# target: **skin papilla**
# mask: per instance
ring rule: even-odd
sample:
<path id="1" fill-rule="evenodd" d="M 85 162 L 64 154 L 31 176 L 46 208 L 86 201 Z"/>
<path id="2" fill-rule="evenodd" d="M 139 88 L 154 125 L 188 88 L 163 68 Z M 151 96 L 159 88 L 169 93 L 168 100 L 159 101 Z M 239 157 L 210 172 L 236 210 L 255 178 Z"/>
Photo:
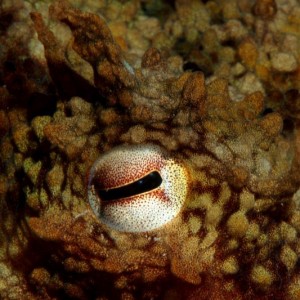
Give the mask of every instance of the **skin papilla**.
<path id="1" fill-rule="evenodd" d="M 167 1 L 157 1 L 157 7 L 149 1 L 98 1 L 74 1 L 72 5 L 64 1 L 21 1 L 4 1 L 0 9 L 0 291 L 0 299 L 213 299 L 278 299 L 297 300 L 300 296 L 300 213 L 299 46 L 299 4 L 279 1 L 175 1 L 172 5 Z M 151 193 L 165 204 L 165 189 L 181 196 L 174 214 L 163 222 L 157 221 L 149 231 L 135 221 L 134 214 L 129 218 L 118 208 L 116 216 L 108 209 L 120 201 L 131 207 L 129 198 L 143 199 L 149 225 L 152 221 L 146 206 L 152 201 Z M 166 164 L 171 172 L 156 178 L 157 184 L 139 188 L 141 197 L 123 186 L 139 186 L 139 179 L 149 180 L 149 175 L 159 176 Z M 139 149 L 133 156 L 134 163 L 126 162 L 124 169 L 117 154 L 126 150 Z M 160 156 L 152 170 L 140 162 L 148 164 L 158 152 Z M 114 172 L 125 170 L 130 176 L 109 174 L 108 169 Z M 160 186 L 160 180 L 172 186 Z M 106 201 L 106 214 L 101 206 Z M 129 194 L 125 199 L 119 191 Z M 153 153 L 143 156 L 151 148 Z"/>

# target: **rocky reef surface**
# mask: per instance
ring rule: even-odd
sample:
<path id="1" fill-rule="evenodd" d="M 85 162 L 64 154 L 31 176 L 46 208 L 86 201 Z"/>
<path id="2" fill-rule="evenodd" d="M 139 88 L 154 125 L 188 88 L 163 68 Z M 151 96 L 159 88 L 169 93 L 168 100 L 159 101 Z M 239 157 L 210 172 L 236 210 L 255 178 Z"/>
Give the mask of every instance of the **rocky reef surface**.
<path id="1" fill-rule="evenodd" d="M 43 1 L 1 0 L 0 5 L 0 288 L 0 299 L 275 299 L 300 300 L 300 93 L 300 4 L 297 0 L 163 1 L 83 1 Z M 88 176 L 94 161 L 105 152 L 123 144 L 128 145 L 156 144 L 185 166 L 189 175 L 188 195 L 180 212 L 170 223 L 152 231 L 136 233 L 118 231 L 102 223 L 93 212 L 88 202 Z"/>

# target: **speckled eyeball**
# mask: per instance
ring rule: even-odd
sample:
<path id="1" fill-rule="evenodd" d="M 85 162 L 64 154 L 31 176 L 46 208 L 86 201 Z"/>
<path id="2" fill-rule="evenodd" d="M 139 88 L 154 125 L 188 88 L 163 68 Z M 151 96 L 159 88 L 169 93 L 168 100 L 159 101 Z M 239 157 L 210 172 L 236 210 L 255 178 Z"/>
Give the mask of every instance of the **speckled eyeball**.
<path id="1" fill-rule="evenodd" d="M 88 194 L 89 202 L 94 212 L 99 220 L 117 230 L 128 232 L 141 232 L 153 230 L 162 226 L 173 219 L 179 212 L 186 198 L 188 189 L 188 174 L 183 164 L 171 157 L 160 146 L 149 144 L 141 145 L 119 146 L 105 153 L 96 161 L 91 169 L 89 176 Z"/>

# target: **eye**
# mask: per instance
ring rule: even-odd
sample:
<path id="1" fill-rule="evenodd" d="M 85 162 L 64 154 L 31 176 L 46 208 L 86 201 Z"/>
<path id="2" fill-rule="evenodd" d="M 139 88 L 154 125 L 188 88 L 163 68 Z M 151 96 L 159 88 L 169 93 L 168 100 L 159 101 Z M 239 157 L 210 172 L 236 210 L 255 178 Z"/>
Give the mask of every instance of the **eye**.
<path id="1" fill-rule="evenodd" d="M 171 157 L 159 146 L 149 144 L 147 145 L 119 146 L 105 153 L 96 161 L 91 169 L 89 176 L 88 195 L 90 204 L 97 217 L 104 223 L 119 231 L 136 232 L 150 231 L 160 227 L 172 220 L 179 212 L 186 198 L 188 189 L 188 177 L 187 172 L 183 164 Z"/>
<path id="2" fill-rule="evenodd" d="M 153 171 L 142 178 L 138 180 L 123 186 L 109 189 L 110 190 L 105 190 L 99 183 L 96 179 L 94 183 L 94 188 L 96 193 L 102 201 L 116 200 L 133 196 L 141 194 L 152 190 L 159 187 L 162 182 L 162 179 L 160 175 L 157 171 Z"/>

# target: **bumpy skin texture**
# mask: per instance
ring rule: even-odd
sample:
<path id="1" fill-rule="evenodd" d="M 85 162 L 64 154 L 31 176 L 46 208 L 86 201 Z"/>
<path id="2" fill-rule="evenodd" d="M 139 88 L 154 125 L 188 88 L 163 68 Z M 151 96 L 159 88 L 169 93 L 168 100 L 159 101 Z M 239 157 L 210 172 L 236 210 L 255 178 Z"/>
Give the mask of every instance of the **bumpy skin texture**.
<path id="1" fill-rule="evenodd" d="M 300 299 L 300 214 L 299 191 L 300 136 L 296 117 L 291 118 L 296 126 L 289 131 L 285 128 L 280 114 L 276 112 L 264 114 L 264 91 L 254 91 L 239 99 L 231 99 L 231 95 L 242 96 L 230 89 L 225 79 L 213 77 L 206 80 L 202 72 L 183 72 L 180 58 L 173 56 L 165 58 L 163 52 L 150 47 L 144 54 L 139 64 L 132 61 L 133 54 L 126 56 L 121 49 L 127 47 L 121 39 L 116 43 L 104 20 L 97 15 L 76 9 L 61 1 L 50 6 L 49 17 L 33 11 L 26 33 L 36 32 L 45 52 L 45 57 L 37 59 L 39 53 L 32 54 L 28 48 L 27 60 L 13 56 L 13 50 L 22 52 L 20 48 L 8 47 L 3 71 L 0 104 L 1 164 L 0 187 L 1 203 L 0 294 L 3 299 L 241 299 Z M 88 176 L 93 163 L 102 153 L 122 144 L 133 145 L 156 143 L 185 166 L 189 175 L 189 191 L 181 212 L 169 223 L 153 231 L 138 233 L 124 233 L 105 226 L 93 213 L 88 202 Z M 197 1 L 176 1 L 176 8 L 186 39 L 193 40 L 194 21 L 210 7 L 213 17 L 216 8 L 212 2 L 205 7 Z M 255 13 L 264 20 L 275 18 L 277 8 L 273 1 L 258 1 L 253 8 Z M 246 68 L 254 68 L 251 43 L 246 38 L 239 54 L 245 61 Z M 62 31 L 67 38 L 62 41 L 50 30 L 51 26 Z M 209 16 L 197 25 L 198 32 L 206 30 L 209 22 Z M 236 12 L 234 5 L 224 9 L 224 14 L 230 19 Z M 247 3 L 242 1 L 241 8 L 247 11 Z M 35 37 L 32 42 L 37 47 L 41 46 Z M 22 15 L 12 14 L 17 21 Z M 190 10 L 194 11 L 193 17 L 188 18 Z M 36 73 L 27 72 L 33 66 Z M 292 112 L 282 110 L 288 117 Z"/>

